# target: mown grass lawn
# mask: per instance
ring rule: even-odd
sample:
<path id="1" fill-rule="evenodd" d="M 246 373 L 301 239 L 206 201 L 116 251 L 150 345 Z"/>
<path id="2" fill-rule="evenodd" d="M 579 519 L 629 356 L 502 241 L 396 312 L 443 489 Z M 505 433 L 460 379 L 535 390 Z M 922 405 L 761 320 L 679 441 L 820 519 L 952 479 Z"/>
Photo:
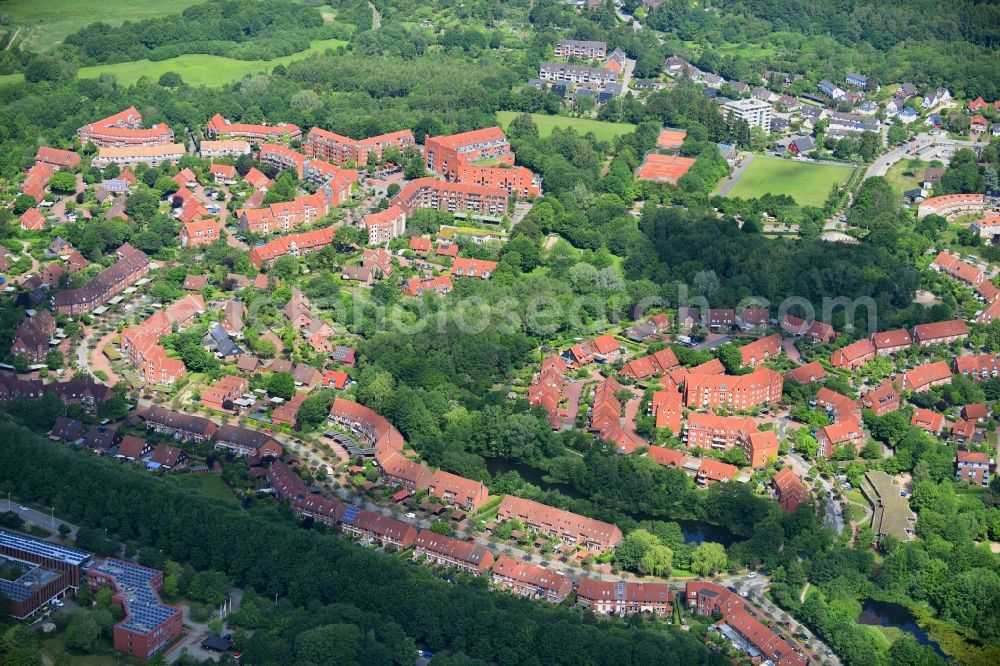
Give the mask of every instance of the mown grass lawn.
<path id="1" fill-rule="evenodd" d="M 930 167 L 932 163 L 919 160 L 912 160 L 904 159 L 891 166 L 887 172 L 885 177 L 892 187 L 896 195 L 901 198 L 905 191 L 919 187 L 919 177 L 923 174 L 924 170 Z"/>
<path id="2" fill-rule="evenodd" d="M 616 123 L 583 118 L 575 118 L 563 116 L 553 116 L 542 114 L 530 114 L 539 129 L 540 137 L 548 137 L 554 128 L 563 128 L 571 127 L 581 134 L 592 132 L 599 140 L 610 141 L 620 135 L 631 133 L 635 130 L 635 125 L 628 123 Z M 499 111 L 496 115 L 498 122 L 505 129 L 519 113 L 512 111 Z"/>
<path id="3" fill-rule="evenodd" d="M 78 73 L 78 78 L 95 78 L 106 72 L 114 74 L 119 83 L 127 85 L 134 83 L 144 76 L 154 80 L 168 71 L 177 72 L 188 85 L 219 86 L 236 81 L 249 74 L 268 72 L 277 65 L 287 65 L 292 62 L 319 53 L 345 45 L 346 41 L 334 39 L 314 41 L 308 50 L 270 60 L 259 60 L 247 61 L 224 57 L 200 54 L 188 54 L 160 61 L 141 60 L 107 65 L 100 65 L 81 68 Z"/>
<path id="4" fill-rule="evenodd" d="M 779 158 L 756 157 L 729 193 L 729 197 L 756 198 L 768 193 L 776 195 L 787 195 L 792 197 L 798 204 L 821 207 L 827 199 L 834 184 L 842 184 L 848 180 L 855 167 L 812 163 Z"/>
<path id="5" fill-rule="evenodd" d="M 9 0 L 0 4 L 0 13 L 11 17 L 12 23 L 9 29 L 13 31 L 20 29 L 16 44 L 29 50 L 42 51 L 50 50 L 64 41 L 67 36 L 95 22 L 118 25 L 127 20 L 134 21 L 176 14 L 202 0 L 114 0 Z"/>

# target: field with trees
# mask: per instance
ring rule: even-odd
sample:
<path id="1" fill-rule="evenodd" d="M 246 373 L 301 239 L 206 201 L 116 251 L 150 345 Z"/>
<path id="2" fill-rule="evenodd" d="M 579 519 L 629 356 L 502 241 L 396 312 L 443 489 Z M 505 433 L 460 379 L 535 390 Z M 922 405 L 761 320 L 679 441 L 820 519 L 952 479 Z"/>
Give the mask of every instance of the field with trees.
<path id="1" fill-rule="evenodd" d="M 130 85 L 139 81 L 142 77 L 157 79 L 168 71 L 179 74 L 183 82 L 190 85 L 219 86 L 237 81 L 249 75 L 267 73 L 275 66 L 286 65 L 309 56 L 347 45 L 346 41 L 338 39 L 315 40 L 307 50 L 269 60 L 241 60 L 228 57 L 203 54 L 187 54 L 157 61 L 145 59 L 111 64 L 95 65 L 81 68 L 78 72 L 79 78 L 96 78 L 105 73 L 113 75 L 119 83 Z"/>
<path id="2" fill-rule="evenodd" d="M 758 198 L 766 194 L 777 195 L 787 195 L 803 206 L 822 206 L 834 186 L 843 185 L 849 178 L 855 167 L 811 163 L 792 160 L 757 156 L 728 193 L 729 197 L 750 198 Z"/>
<path id="3" fill-rule="evenodd" d="M 611 141 L 621 135 L 630 133 L 635 130 L 635 125 L 631 123 L 616 123 L 585 118 L 562 116 L 554 116 L 536 113 L 529 115 L 538 128 L 539 134 L 543 138 L 549 136 L 554 128 L 566 129 L 571 128 L 580 134 L 593 133 L 598 140 Z M 497 121 L 505 130 L 518 113 L 510 111 L 501 111 L 496 114 Z"/>

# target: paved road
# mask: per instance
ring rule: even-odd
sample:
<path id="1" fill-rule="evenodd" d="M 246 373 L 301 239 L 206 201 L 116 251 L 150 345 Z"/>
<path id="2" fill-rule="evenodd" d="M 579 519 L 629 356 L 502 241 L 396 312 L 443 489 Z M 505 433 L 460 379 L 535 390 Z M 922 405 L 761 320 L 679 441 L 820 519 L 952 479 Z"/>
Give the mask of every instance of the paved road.
<path id="1" fill-rule="evenodd" d="M 755 160 L 755 155 L 751 154 L 746 156 L 733 172 L 729 179 L 725 181 L 718 191 L 718 195 L 723 197 L 727 196 L 736 183 L 750 165 Z"/>
<path id="2" fill-rule="evenodd" d="M 833 526 L 839 536 L 843 532 L 845 525 L 841 503 L 831 495 L 835 488 L 833 480 L 819 478 L 826 495 L 820 499 L 825 502 L 824 513 L 824 521 Z M 811 465 L 796 453 L 790 453 L 785 457 L 795 471 L 797 475 L 804 478 L 809 472 Z"/>
<path id="3" fill-rule="evenodd" d="M 880 156 L 870 165 L 865 174 L 865 178 L 876 176 L 884 176 L 892 165 L 904 159 L 922 157 L 918 155 L 909 156 L 911 145 L 909 142 L 900 147 L 895 148 Z M 927 146 L 931 143 L 936 143 L 938 148 L 943 150 L 934 152 L 944 153 L 948 151 L 952 153 L 959 148 L 966 147 L 985 146 L 985 143 L 978 143 L 971 141 L 961 141 L 924 132 L 917 135 L 915 139 L 918 146 Z"/>
<path id="4" fill-rule="evenodd" d="M 803 633 L 806 637 L 806 641 L 799 641 L 813 653 L 814 662 L 841 666 L 840 660 L 829 650 L 828 646 L 817 637 L 805 626 L 800 624 L 789 614 L 775 604 L 765 596 L 766 589 L 770 584 L 770 579 L 764 575 L 758 575 L 753 578 L 742 576 L 726 578 L 719 581 L 722 585 L 735 587 L 742 595 L 749 599 L 769 616 L 778 622 L 785 629 L 785 633 Z M 832 656 L 826 656 L 829 651 Z"/>
<path id="5" fill-rule="evenodd" d="M 20 518 L 26 522 L 52 531 L 58 533 L 59 526 L 65 524 L 69 529 L 69 537 L 75 539 L 78 530 L 77 526 L 64 521 L 57 517 L 54 522 L 50 511 L 46 512 L 44 508 L 38 510 L 27 504 L 22 505 L 16 496 L 10 496 L 9 505 L 5 497 L 0 499 L 0 506 L 5 511 L 10 510 L 17 514 Z M 25 506 L 26 510 L 21 511 L 20 506 Z"/>

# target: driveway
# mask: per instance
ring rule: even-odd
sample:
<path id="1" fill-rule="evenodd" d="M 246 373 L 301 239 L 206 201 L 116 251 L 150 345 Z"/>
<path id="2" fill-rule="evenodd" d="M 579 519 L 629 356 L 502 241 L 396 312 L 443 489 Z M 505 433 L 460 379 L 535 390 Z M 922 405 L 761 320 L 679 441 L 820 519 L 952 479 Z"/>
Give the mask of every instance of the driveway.
<path id="1" fill-rule="evenodd" d="M 745 157 L 736 168 L 731 175 L 720 187 L 717 192 L 718 195 L 723 197 L 727 196 L 736 183 L 750 165 L 755 160 L 755 155 L 751 154 Z"/>

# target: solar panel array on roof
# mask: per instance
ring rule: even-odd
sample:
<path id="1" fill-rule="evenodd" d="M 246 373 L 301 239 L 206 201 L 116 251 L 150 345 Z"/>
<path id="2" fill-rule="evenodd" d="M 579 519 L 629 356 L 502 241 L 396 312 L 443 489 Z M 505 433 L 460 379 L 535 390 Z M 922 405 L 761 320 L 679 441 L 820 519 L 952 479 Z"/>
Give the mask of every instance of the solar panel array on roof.
<path id="1" fill-rule="evenodd" d="M 113 579 L 124 602 L 127 618 L 119 625 L 127 630 L 143 634 L 147 634 L 179 612 L 179 609 L 164 605 L 151 584 L 152 579 L 159 575 L 158 571 L 119 560 L 108 560 L 93 570 Z"/>
<path id="2" fill-rule="evenodd" d="M 80 565 L 90 558 L 90 554 L 80 550 L 61 546 L 5 530 L 0 529 L 0 545 L 39 556 L 76 565 Z"/>
<path id="3" fill-rule="evenodd" d="M 351 525 L 358 514 L 360 510 L 359 507 L 352 505 L 347 505 L 347 509 L 340 523 L 347 525 Z"/>

